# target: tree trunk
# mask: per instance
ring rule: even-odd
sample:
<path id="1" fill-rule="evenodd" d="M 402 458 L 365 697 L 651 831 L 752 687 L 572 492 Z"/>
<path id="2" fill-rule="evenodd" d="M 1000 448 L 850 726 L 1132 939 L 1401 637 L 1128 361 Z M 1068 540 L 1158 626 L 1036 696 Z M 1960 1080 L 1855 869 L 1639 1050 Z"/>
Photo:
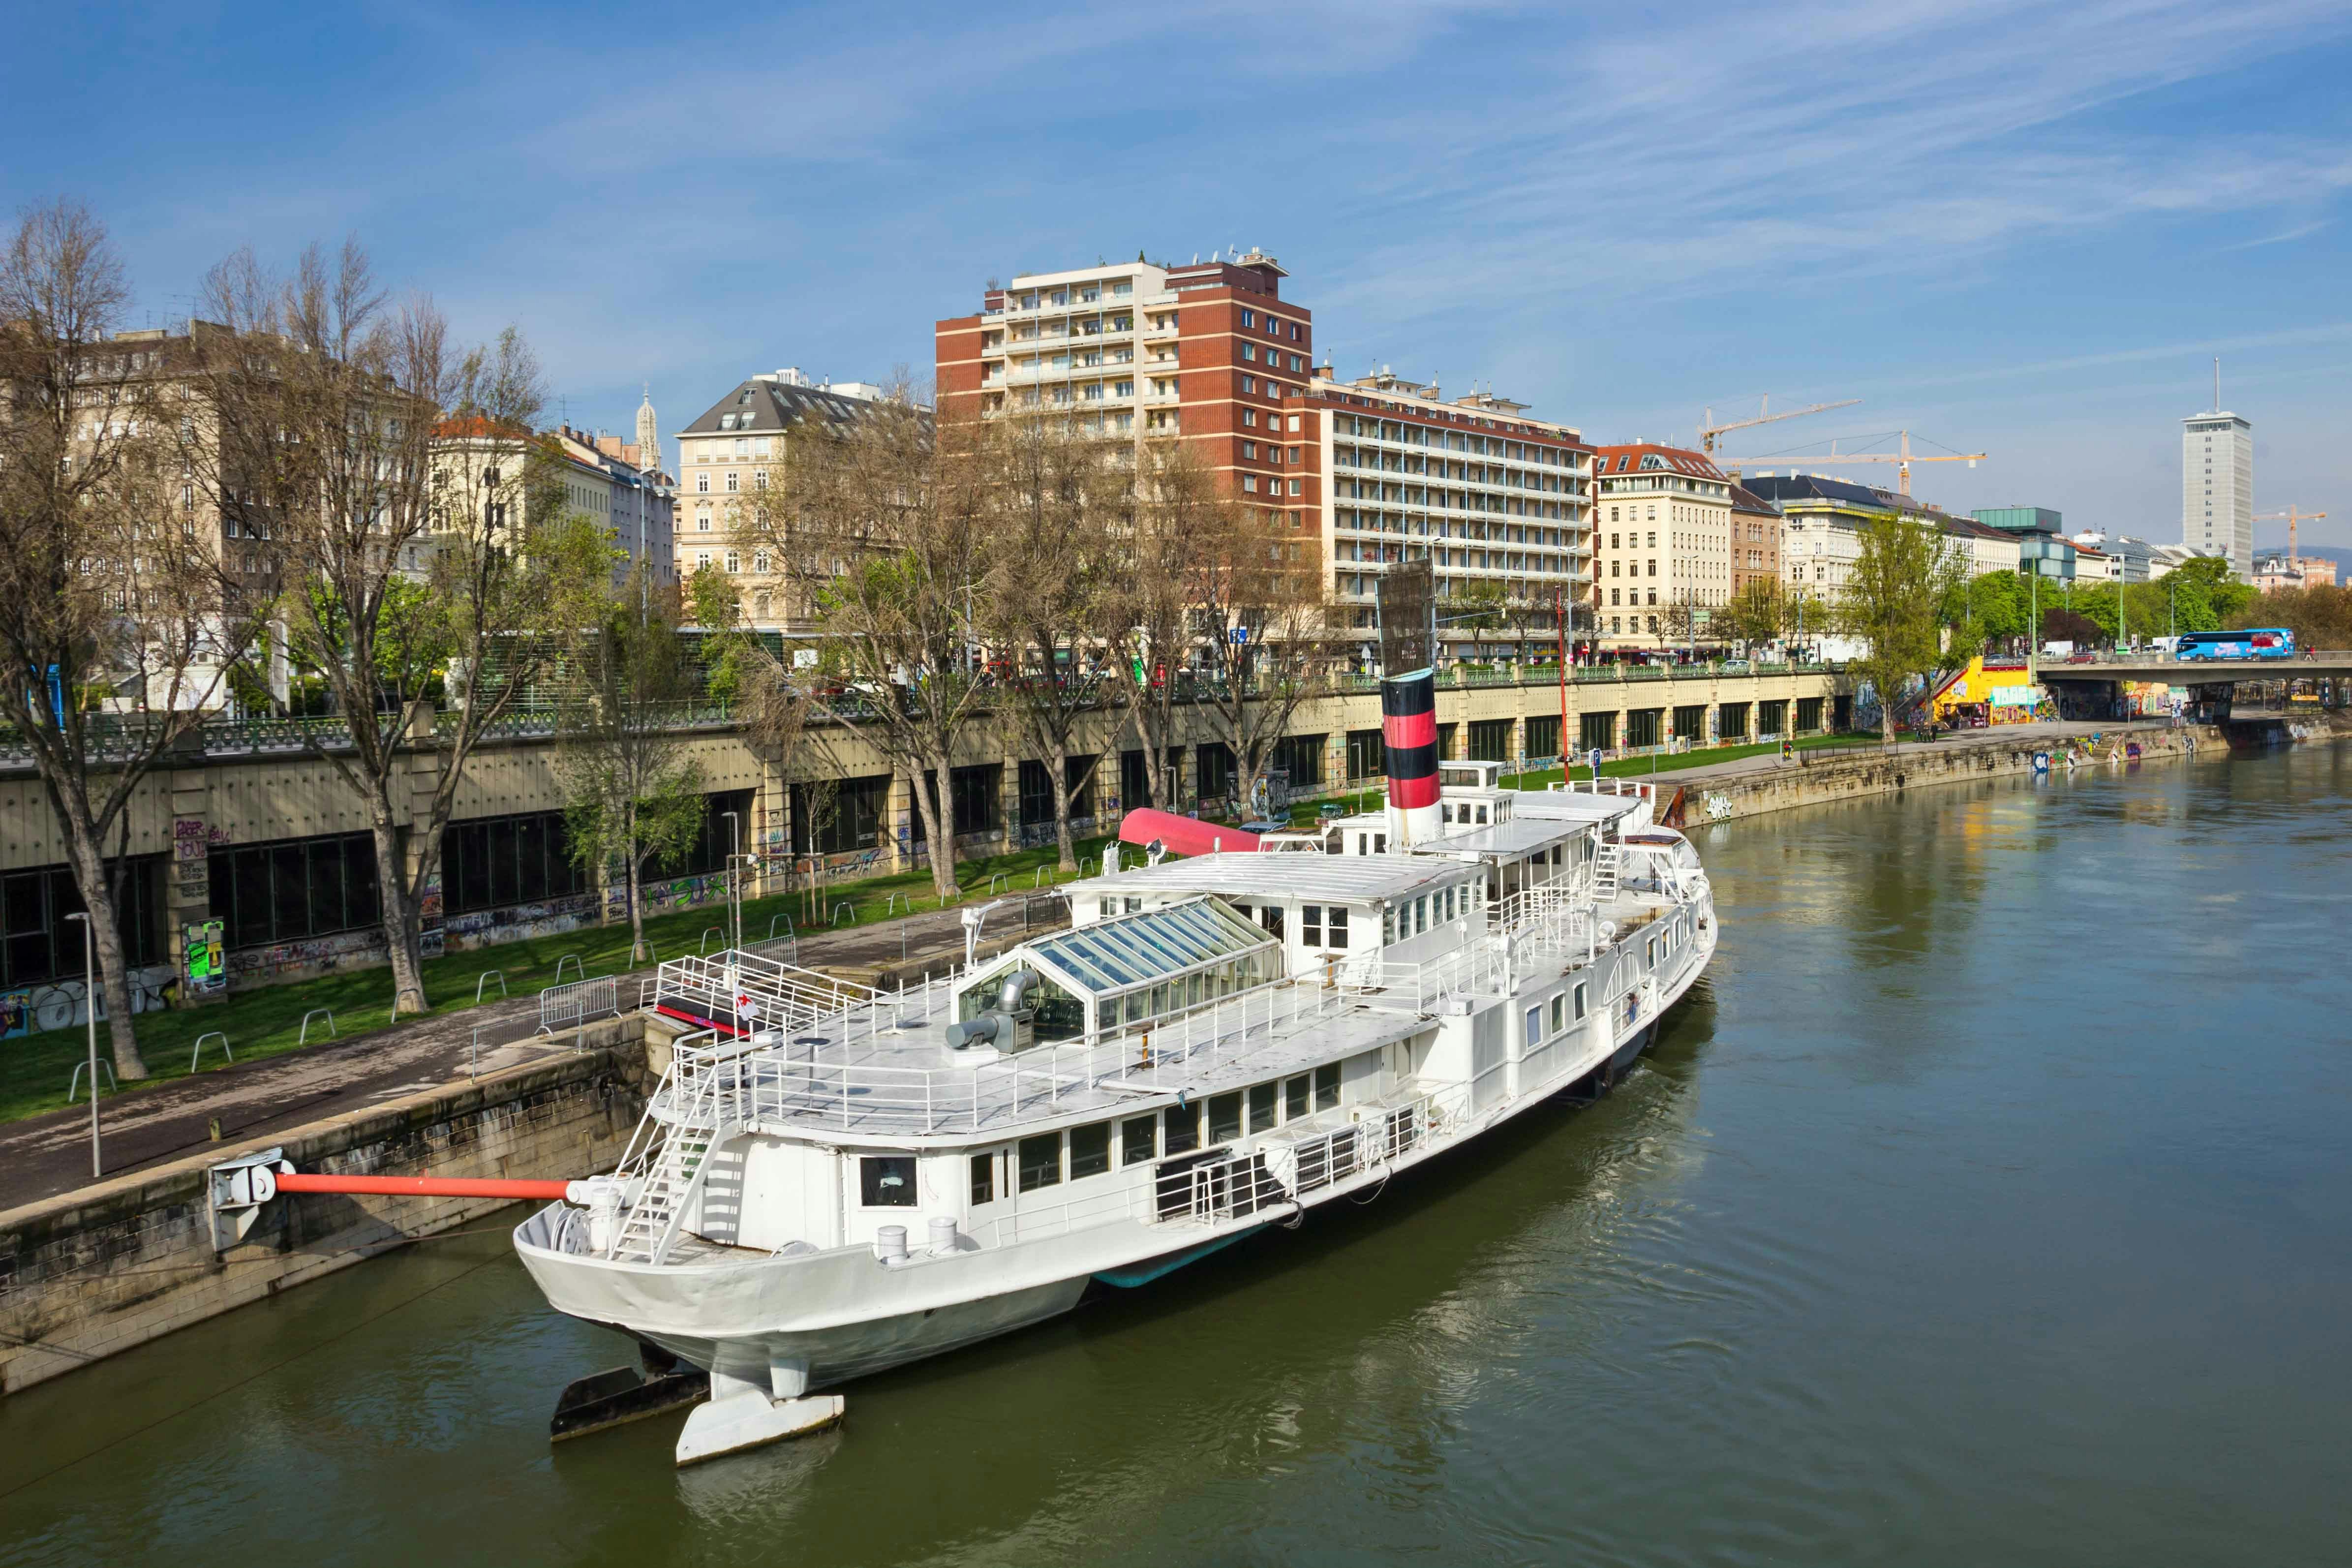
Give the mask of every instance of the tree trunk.
<path id="1" fill-rule="evenodd" d="M 1077 867 L 1069 819 L 1070 793 L 1066 769 L 1066 758 L 1055 757 L 1048 763 L 1054 797 L 1058 870 L 1074 872 Z"/>
<path id="2" fill-rule="evenodd" d="M 98 972 L 84 1005 L 95 1009 L 103 999 L 115 1074 L 121 1080 L 144 1079 L 151 1075 L 136 1046 L 131 1005 L 115 900 L 96 830 L 78 802 L 64 792 L 54 792 L 54 797 L 67 807 L 59 813 L 66 822 L 71 868 L 88 914 Z"/>
<path id="3" fill-rule="evenodd" d="M 634 966 L 645 946 L 643 913 L 640 893 L 640 868 L 636 856 L 632 852 L 627 858 L 625 889 L 633 940 L 629 961 L 630 966 Z"/>
<path id="4" fill-rule="evenodd" d="M 924 825 L 929 847 L 934 891 L 943 901 L 956 893 L 956 850 L 951 833 L 953 823 L 951 812 L 942 813 L 942 804 L 951 804 L 950 768 L 944 754 L 936 764 L 919 768 L 911 777 L 917 809 Z M 936 781 L 936 789 L 924 788 L 927 779 Z"/>
<path id="5" fill-rule="evenodd" d="M 380 924 L 385 937 L 395 987 L 394 1016 L 418 1015 L 430 1011 L 422 978 L 420 900 L 412 895 L 412 887 L 403 865 L 399 836 L 391 819 L 388 801 L 379 800 L 371 831 L 377 866 L 381 903 Z"/>

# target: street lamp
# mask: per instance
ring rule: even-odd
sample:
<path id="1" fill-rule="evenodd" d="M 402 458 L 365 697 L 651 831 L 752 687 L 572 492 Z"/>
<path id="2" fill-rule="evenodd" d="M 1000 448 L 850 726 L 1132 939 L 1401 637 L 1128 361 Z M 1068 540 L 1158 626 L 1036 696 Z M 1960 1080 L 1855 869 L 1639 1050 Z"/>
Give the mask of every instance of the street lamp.
<path id="1" fill-rule="evenodd" d="M 87 1020 L 88 1068 L 90 1094 L 90 1124 L 92 1174 L 94 1181 L 101 1176 L 100 1118 L 96 1084 L 98 1063 L 95 1024 L 98 995 L 95 981 L 93 930 L 88 911 L 68 913 L 65 918 L 69 921 L 79 921 L 83 925 L 85 937 L 85 1008 Z"/>
<path id="2" fill-rule="evenodd" d="M 740 954 L 741 949 L 740 924 L 740 873 L 737 863 L 740 858 L 739 813 L 727 811 L 720 814 L 730 822 L 730 838 L 731 849 L 728 864 L 729 890 L 732 932 L 731 949 Z"/>

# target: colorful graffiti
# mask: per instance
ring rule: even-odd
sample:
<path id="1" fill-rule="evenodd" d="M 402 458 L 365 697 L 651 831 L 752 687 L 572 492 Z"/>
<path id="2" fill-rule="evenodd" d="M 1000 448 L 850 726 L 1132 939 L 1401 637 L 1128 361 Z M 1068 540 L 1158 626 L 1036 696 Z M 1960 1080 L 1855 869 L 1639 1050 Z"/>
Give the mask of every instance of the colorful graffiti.
<path id="1" fill-rule="evenodd" d="M 226 989 L 227 976 L 224 921 L 214 919 L 205 921 L 186 923 L 182 927 L 184 984 L 190 994 L 208 994 Z"/>

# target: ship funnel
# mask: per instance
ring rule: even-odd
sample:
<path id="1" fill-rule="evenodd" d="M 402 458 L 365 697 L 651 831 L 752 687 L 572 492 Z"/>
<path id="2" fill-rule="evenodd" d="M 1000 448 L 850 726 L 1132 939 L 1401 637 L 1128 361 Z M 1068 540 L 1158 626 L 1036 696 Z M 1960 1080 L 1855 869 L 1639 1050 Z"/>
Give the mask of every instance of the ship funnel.
<path id="1" fill-rule="evenodd" d="M 1382 680 L 1381 698 L 1388 784 L 1386 815 L 1391 849 L 1402 850 L 1440 836 L 1438 765 L 1433 669 L 1423 668 Z"/>

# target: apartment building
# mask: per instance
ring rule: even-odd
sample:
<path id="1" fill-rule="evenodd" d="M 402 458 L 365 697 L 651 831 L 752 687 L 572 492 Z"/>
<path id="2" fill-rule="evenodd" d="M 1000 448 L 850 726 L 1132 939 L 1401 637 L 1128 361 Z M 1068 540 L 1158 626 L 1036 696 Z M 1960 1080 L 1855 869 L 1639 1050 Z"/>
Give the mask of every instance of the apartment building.
<path id="1" fill-rule="evenodd" d="M 1945 542 L 1944 549 L 1973 572 L 1985 568 L 1979 563 L 2007 559 L 2011 570 L 2017 565 L 1997 542 L 1953 526 L 1960 521 L 1939 508 L 1906 495 L 1835 478 L 1793 471 L 1780 476 L 1766 470 L 1746 478 L 1745 484 L 1760 498 L 1777 506 L 1784 520 L 1781 554 L 1788 587 L 1830 601 L 1842 595 L 1860 550 L 1858 528 L 1874 519 L 1895 515 L 1935 530 Z"/>
<path id="2" fill-rule="evenodd" d="M 883 386 L 863 382 L 815 382 L 793 366 L 743 380 L 674 437 L 680 445 L 676 556 L 681 580 L 704 568 L 718 568 L 735 579 L 743 620 L 755 628 L 799 634 L 809 630 L 810 608 L 791 599 L 782 563 L 772 558 L 764 544 L 747 536 L 745 511 L 769 486 L 772 467 L 782 458 L 789 431 L 803 418 L 849 424 L 887 394 Z"/>
<path id="3" fill-rule="evenodd" d="M 1525 405 L 1486 392 L 1446 400 L 1438 387 L 1383 371 L 1346 384 L 1315 361 L 1312 310 L 1282 294 L 1288 275 L 1273 257 L 1255 251 L 1181 265 L 1139 260 L 1020 276 L 985 291 L 981 313 L 936 322 L 936 376 L 940 418 L 1066 410 L 1102 433 L 1186 441 L 1238 501 L 1257 507 L 1322 565 L 1343 623 L 1368 633 L 1359 655 L 1370 658 L 1378 578 L 1389 564 L 1428 560 L 1443 603 L 1486 584 L 1509 606 L 1508 628 L 1440 627 L 1449 651 L 1465 656 L 1508 650 L 1528 637 L 1555 637 L 1556 616 L 1590 599 L 1591 451 L 1574 427 L 1532 416 Z"/>
<path id="4" fill-rule="evenodd" d="M 2227 411 L 2214 411 L 2183 419 L 2183 478 L 2182 542 L 2200 551 L 2226 557 L 2234 575 L 2243 580 L 2251 575 L 2253 535 L 2252 490 L 2253 446 L 2249 420 Z"/>
<path id="5" fill-rule="evenodd" d="M 1735 588 L 1732 481 L 1707 456 L 1698 452 L 1648 442 L 1596 448 L 1595 583 L 1600 640 L 1606 646 L 1639 648 L 1679 646 L 1705 626 L 1705 617 L 1729 601 Z"/>
<path id="6" fill-rule="evenodd" d="M 1735 480 L 1730 488 L 1733 536 L 1733 563 L 1732 593 L 1736 596 L 1752 582 L 1778 583 L 1780 576 L 1780 545 L 1784 520 L 1778 508 Z"/>
<path id="7" fill-rule="evenodd" d="M 562 508 L 598 524 L 623 557 L 613 567 L 615 585 L 625 580 L 635 561 L 649 562 L 656 581 L 673 581 L 671 507 L 675 482 L 657 469 L 638 465 L 639 447 L 564 425 L 541 433 L 498 426 L 478 416 L 464 416 L 442 421 L 435 429 L 432 483 L 441 507 L 471 504 L 466 498 L 509 495 L 520 501 L 526 493 L 515 481 L 535 444 L 549 445 L 560 463 L 555 480 Z M 436 542 L 429 533 L 408 545 L 398 566 L 416 576 L 429 570 Z M 492 527 L 507 526 L 506 500 L 488 500 Z M 484 482 L 499 469 L 509 474 L 505 486 Z M 515 524 L 536 523 L 540 518 L 515 518 Z"/>
<path id="8" fill-rule="evenodd" d="M 554 433 L 567 460 L 566 489 L 575 493 L 574 507 L 602 520 L 614 544 L 626 557 L 614 567 L 617 582 L 639 561 L 646 563 L 652 582 L 664 584 L 676 581 L 674 523 L 676 480 L 658 468 L 657 444 L 625 442 L 614 435 L 560 426 Z"/>

